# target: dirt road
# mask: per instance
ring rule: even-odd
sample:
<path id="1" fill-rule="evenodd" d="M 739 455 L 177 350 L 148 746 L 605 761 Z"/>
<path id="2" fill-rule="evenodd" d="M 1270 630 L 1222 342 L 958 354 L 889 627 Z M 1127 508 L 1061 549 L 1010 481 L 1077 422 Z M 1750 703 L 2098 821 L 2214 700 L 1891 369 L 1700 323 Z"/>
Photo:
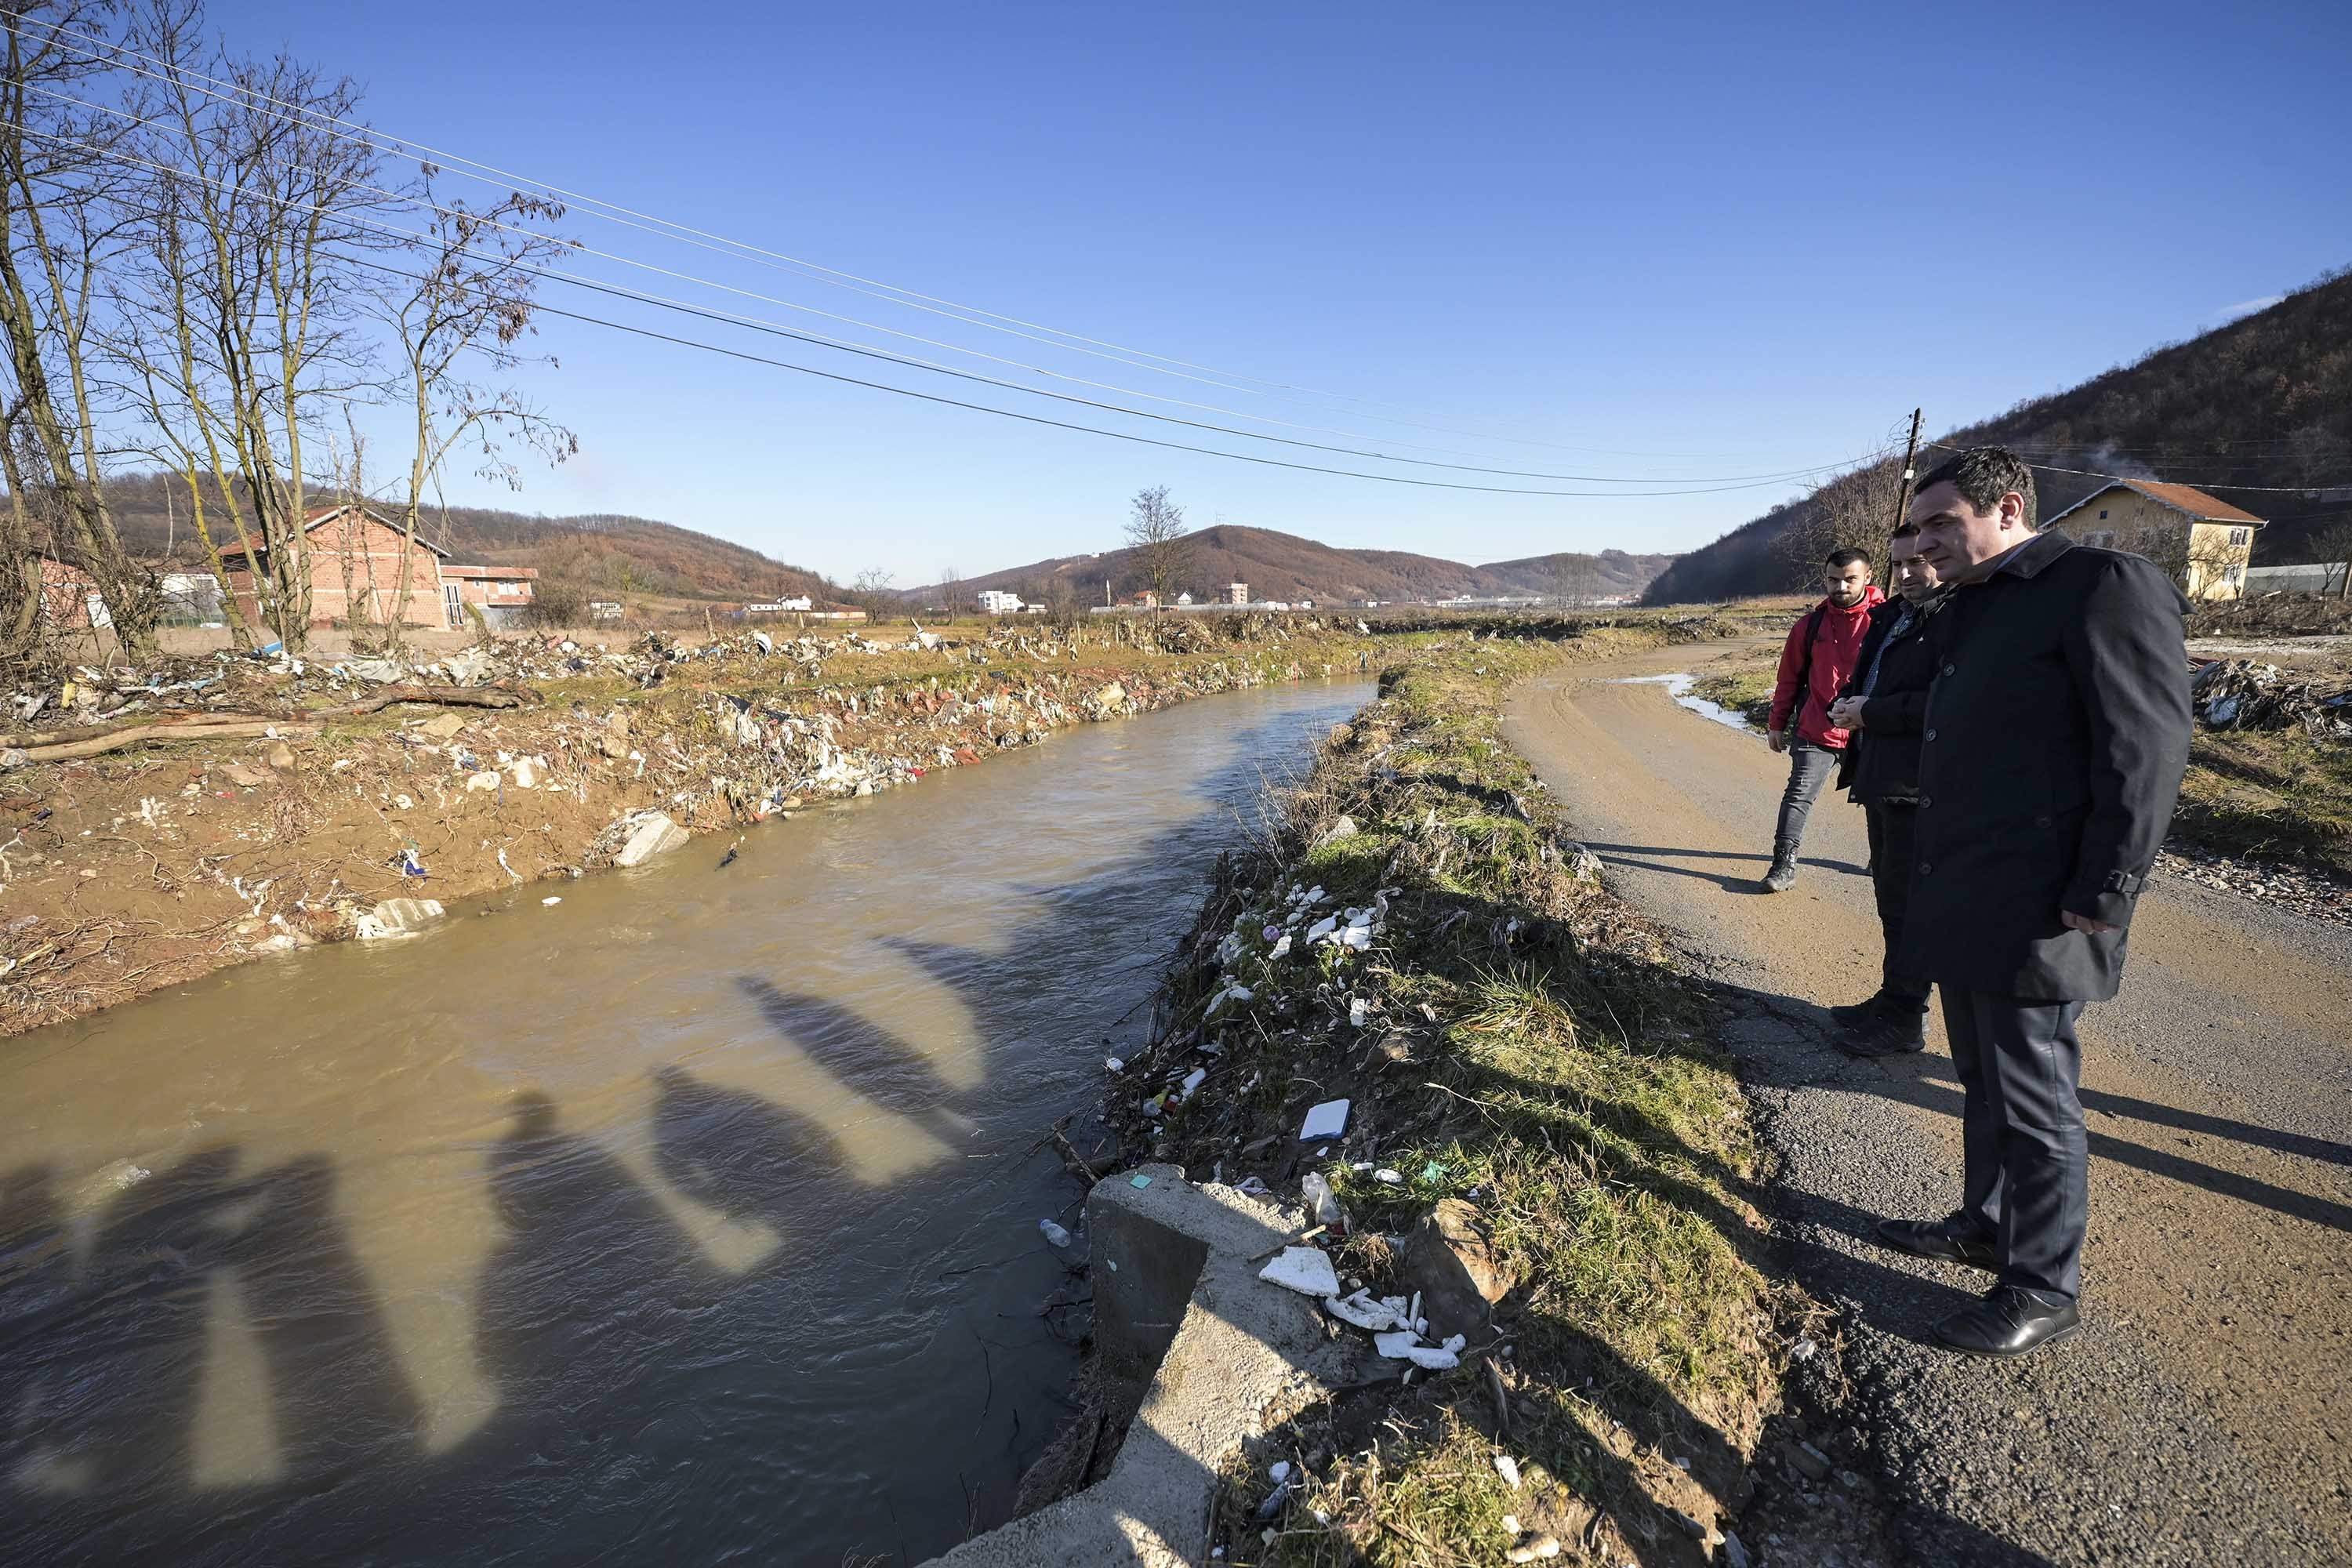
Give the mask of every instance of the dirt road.
<path id="1" fill-rule="evenodd" d="M 1824 1005 L 1859 999 L 1874 985 L 1878 952 L 1860 811 L 1836 799 L 1815 809 L 1796 888 L 1777 897 L 1750 890 L 1765 867 L 1785 763 L 1744 733 L 1674 705 L 1662 685 L 1622 683 L 1737 656 L 1689 647 L 1556 673 L 1517 692 L 1506 730 L 1579 822 L 1619 890 L 1669 927 L 1745 1004 L 1729 1034 L 1780 1160 L 1780 1226 L 1797 1277 L 1842 1310 L 1871 1447 L 1893 1491 L 1892 1531 L 1916 1563 L 2352 1563 L 2352 931 L 2173 881 L 2159 882 L 2137 910 L 2123 996 L 2088 1010 L 2082 1028 L 2093 1169 L 2083 1334 L 2021 1363 L 1988 1366 L 1934 1349 L 1927 1328 L 1983 1285 L 1984 1276 L 1905 1259 L 1864 1241 L 1877 1216 L 1943 1215 L 1958 1200 L 1960 1092 L 1937 1026 L 1926 1055 L 1857 1063 L 1832 1048 Z"/>

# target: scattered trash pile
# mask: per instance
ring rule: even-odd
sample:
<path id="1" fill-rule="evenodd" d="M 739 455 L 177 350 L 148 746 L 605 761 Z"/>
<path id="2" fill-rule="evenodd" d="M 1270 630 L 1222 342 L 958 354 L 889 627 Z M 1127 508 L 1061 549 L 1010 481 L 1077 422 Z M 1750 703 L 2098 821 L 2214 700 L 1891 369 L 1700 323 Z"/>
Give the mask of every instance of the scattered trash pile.
<path id="1" fill-rule="evenodd" d="M 2340 680 L 2294 679 L 2275 666 L 2247 658 L 2208 662 L 2197 669 L 2192 681 L 2192 700 L 2199 718 L 2210 729 L 2280 730 L 2299 728 L 2315 739 L 2352 739 L 2352 685 Z"/>
<path id="2" fill-rule="evenodd" d="M 1330 1534 L 1306 1554 L 1349 1561 L 1411 1541 L 1432 1561 L 1624 1561 L 1677 1537 L 1720 1562 L 1742 1553 L 1731 1524 L 1768 1386 L 1769 1287 L 1716 1227 L 1741 1201 L 1685 1165 L 1658 1166 L 1622 1126 L 1671 1116 L 1675 1149 L 1735 1150 L 1738 1090 L 1729 1074 L 1619 1032 L 1622 1016 L 1661 1031 L 1699 1005 L 1668 975 L 1665 939 L 1614 900 L 1495 728 L 1502 689 L 1560 654 L 1509 639 L 1473 637 L 1415 659 L 1348 726 L 1245 851 L 1222 864 L 1202 919 L 1171 970 L 1147 1045 L 1106 1060 L 1112 1121 L 1129 1155 L 1181 1164 L 1192 1177 L 1301 1205 L 1300 1228 L 1258 1261 L 1262 1280 L 1316 1301 L 1333 1338 L 1360 1345 L 1364 1383 L 1270 1422 L 1230 1479 L 1215 1526 L 1224 1559 L 1253 1558 L 1276 1536 Z M 1692 1247 L 1687 1273 L 1652 1267 L 1647 1247 Z M 1675 1424 L 1696 1415 L 1714 1429 L 1696 1460 Z M 1563 999 L 1595 976 L 1591 1032 Z M 1641 1368 L 1641 1377 L 1589 1381 L 1613 1356 Z"/>

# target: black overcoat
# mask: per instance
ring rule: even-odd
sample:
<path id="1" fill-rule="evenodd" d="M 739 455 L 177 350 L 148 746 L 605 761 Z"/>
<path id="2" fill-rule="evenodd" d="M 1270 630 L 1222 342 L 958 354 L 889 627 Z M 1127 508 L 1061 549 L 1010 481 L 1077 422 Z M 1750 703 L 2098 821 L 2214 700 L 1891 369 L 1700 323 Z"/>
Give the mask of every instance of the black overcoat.
<path id="1" fill-rule="evenodd" d="M 1915 802 L 1919 793 L 1918 768 L 1927 695 L 1941 659 L 1933 629 L 1942 601 L 1931 599 L 1926 606 L 1911 606 L 1911 621 L 1897 637 L 1893 630 L 1906 604 L 1893 599 L 1873 612 L 1872 624 L 1857 657 L 1856 668 L 1842 696 L 1857 696 L 1874 659 L 1879 661 L 1877 678 L 1863 709 L 1863 722 L 1849 740 L 1846 766 L 1839 780 L 1857 802 Z"/>
<path id="2" fill-rule="evenodd" d="M 2187 763 L 2192 714 L 2184 645 L 2186 601 L 2158 567 L 2137 555 L 2075 545 L 2062 533 L 2042 533 L 2011 553 L 1985 582 L 1960 586 L 1930 625 L 1940 661 L 1923 711 L 1916 863 L 1904 938 L 1905 966 L 1947 985 L 2039 1002 L 2105 1000 L 2116 993 L 2126 948 L 2126 930 L 2090 937 L 2061 923 L 2062 910 L 2125 928 L 2163 841 Z"/>

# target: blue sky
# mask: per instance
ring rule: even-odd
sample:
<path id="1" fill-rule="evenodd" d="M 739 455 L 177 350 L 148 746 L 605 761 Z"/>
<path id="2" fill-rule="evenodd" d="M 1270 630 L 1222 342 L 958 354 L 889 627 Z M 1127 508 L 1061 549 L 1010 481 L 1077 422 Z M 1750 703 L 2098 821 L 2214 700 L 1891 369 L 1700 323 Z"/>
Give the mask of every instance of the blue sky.
<path id="1" fill-rule="evenodd" d="M 1345 399 L 1182 379 L 1022 340 L 575 215 L 567 232 L 589 244 L 738 288 L 1074 375 L 1373 437 L 1384 450 L 1508 468 L 1639 477 L 1774 474 L 1868 451 L 1918 402 L 1939 430 L 2082 379 L 2352 259 L 2352 14 L 2343 5 L 1934 6 L 1580 5 L 740 6 L 570 5 L 337 6 L 222 0 L 214 19 L 244 49 L 279 47 L 362 79 L 374 124 L 457 153 L 781 252 L 1039 323 Z M 540 341 L 562 363 L 528 383 L 583 444 L 561 470 L 528 467 L 520 494 L 459 479 L 451 496 L 540 511 L 633 511 L 707 530 L 842 577 L 877 565 L 906 584 L 1115 544 L 1133 490 L 1165 482 L 1197 526 L 1222 520 L 1478 562 L 1576 548 L 1692 548 L 1802 485 L 1641 500 L 1476 495 L 1284 471 L 1021 425 L 547 319 Z M 1206 445 L 1401 474 L 1412 469 L 1167 429 L 550 289 L 553 302 L 923 390 Z M 1117 403 L 1133 401 L 590 258 L 595 275 Z M 1424 471 L 1430 477 L 1568 490 L 1612 487 Z"/>

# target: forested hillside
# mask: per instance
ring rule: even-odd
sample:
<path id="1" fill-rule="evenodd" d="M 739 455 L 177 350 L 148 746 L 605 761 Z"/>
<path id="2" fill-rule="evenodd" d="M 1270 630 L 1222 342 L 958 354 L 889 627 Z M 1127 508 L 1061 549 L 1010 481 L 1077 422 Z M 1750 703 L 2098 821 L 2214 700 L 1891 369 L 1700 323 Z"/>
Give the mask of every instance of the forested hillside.
<path id="1" fill-rule="evenodd" d="M 1408 601 L 1459 596 L 1534 595 L 1591 598 L 1637 595 L 1673 557 L 1612 552 L 1554 554 L 1477 566 L 1405 552 L 1339 549 L 1282 531 L 1222 523 L 1186 536 L 1180 585 L 1200 599 L 1220 595 L 1228 583 L 1244 582 L 1260 600 Z M 1139 550 L 1123 549 L 1095 554 L 1052 558 L 967 579 L 962 590 L 1007 589 L 1032 602 L 1048 603 L 1066 591 L 1079 604 L 1101 604 L 1106 589 L 1119 597 L 1150 585 Z M 909 590 L 911 597 L 936 596 L 940 589 L 935 585 Z"/>
<path id="2" fill-rule="evenodd" d="M 2270 521 L 2254 545 L 2257 566 L 2304 562 L 2319 532 L 2352 515 L 2352 273 L 2345 271 L 2290 295 L 2277 304 L 2055 395 L 2025 401 L 2001 415 L 1937 437 L 1948 446 L 1998 444 L 2011 447 L 2035 464 L 2043 517 L 2052 516 L 2098 489 L 2107 475 L 2189 483 Z M 1809 574 L 1779 542 L 1822 535 L 1829 516 L 1857 511 L 1839 504 L 1883 476 L 1864 474 L 1781 506 L 1674 563 L 1648 588 L 1650 603 L 1705 601 L 1792 588 Z M 1943 455 L 1931 449 L 1923 468 Z"/>

